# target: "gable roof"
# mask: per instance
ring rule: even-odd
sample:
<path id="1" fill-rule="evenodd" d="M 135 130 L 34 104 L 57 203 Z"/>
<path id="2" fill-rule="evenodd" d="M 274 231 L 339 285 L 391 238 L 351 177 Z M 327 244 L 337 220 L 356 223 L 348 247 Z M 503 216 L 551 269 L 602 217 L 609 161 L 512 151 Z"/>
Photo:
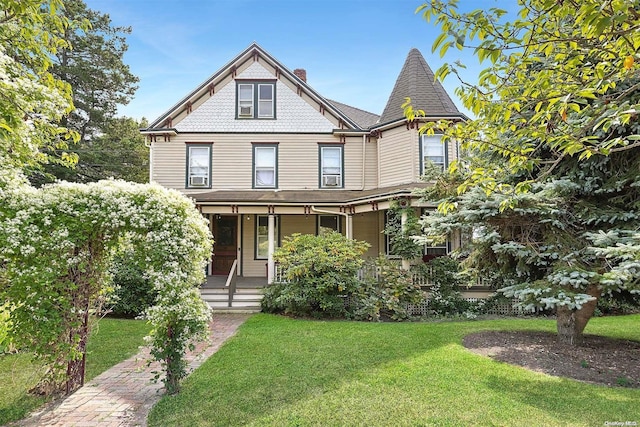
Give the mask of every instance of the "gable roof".
<path id="1" fill-rule="evenodd" d="M 380 118 L 380 116 L 374 113 L 373 113 L 332 100 L 326 99 L 331 103 L 338 109 L 348 116 L 362 128 L 367 129 L 377 123 Z"/>
<path id="2" fill-rule="evenodd" d="M 166 129 L 167 118 L 169 120 L 189 108 L 192 101 L 198 99 L 207 93 L 212 84 L 230 75 L 235 75 L 235 71 L 238 65 L 258 56 L 266 61 L 277 70 L 280 76 L 284 76 L 293 82 L 313 100 L 326 107 L 325 109 L 338 118 L 348 127 L 354 129 L 361 129 L 361 127 L 350 117 L 344 112 L 340 110 L 329 101 L 323 97 L 297 76 L 290 70 L 283 65 L 256 43 L 254 42 L 237 56 L 213 74 L 195 89 L 160 116 L 149 124 L 148 128 L 142 131 L 150 131 Z"/>
<path id="3" fill-rule="evenodd" d="M 414 109 L 422 109 L 428 117 L 436 117 L 441 116 L 445 117 L 454 116 L 465 117 L 459 111 L 439 81 L 435 80 L 434 74 L 418 49 L 413 48 L 409 53 L 382 114 L 380 118 L 381 125 L 404 118 L 402 106 L 407 97 L 411 98 L 411 102 Z"/>

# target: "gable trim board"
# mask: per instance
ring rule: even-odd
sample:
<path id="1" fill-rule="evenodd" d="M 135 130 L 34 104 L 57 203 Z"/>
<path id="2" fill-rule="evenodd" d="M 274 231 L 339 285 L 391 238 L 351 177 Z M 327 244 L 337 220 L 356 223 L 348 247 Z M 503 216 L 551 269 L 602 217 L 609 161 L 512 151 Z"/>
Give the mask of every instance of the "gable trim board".
<path id="1" fill-rule="evenodd" d="M 230 77 L 234 81 L 238 69 L 250 61 L 257 62 L 261 58 L 275 70 L 275 75 L 277 80 L 285 77 L 298 88 L 298 94 L 304 93 L 316 102 L 319 110 L 328 111 L 348 127 L 359 129 L 358 125 L 353 122 L 350 118 L 341 112 L 292 72 L 254 42 L 246 49 L 212 75 L 199 86 L 150 124 L 146 131 L 150 131 L 167 122 L 173 122 L 174 118 L 191 113 L 194 105 L 198 103 L 206 95 L 212 96 L 215 92 L 216 84 Z M 174 126 L 161 126 L 165 128 Z"/>

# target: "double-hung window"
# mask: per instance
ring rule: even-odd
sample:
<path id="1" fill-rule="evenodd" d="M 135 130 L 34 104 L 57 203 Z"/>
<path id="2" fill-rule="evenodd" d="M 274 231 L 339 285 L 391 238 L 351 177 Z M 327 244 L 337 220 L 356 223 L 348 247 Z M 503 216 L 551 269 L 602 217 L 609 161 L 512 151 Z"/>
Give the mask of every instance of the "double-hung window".
<path id="1" fill-rule="evenodd" d="M 242 119 L 271 119 L 275 118 L 275 81 L 237 81 L 237 89 L 236 93 L 237 101 L 237 118 Z"/>
<path id="2" fill-rule="evenodd" d="M 446 145 L 442 143 L 441 139 L 442 135 L 435 134 L 433 135 L 421 135 L 421 175 L 425 172 L 429 163 L 433 164 L 441 170 L 444 171 L 447 166 L 447 152 Z"/>
<path id="3" fill-rule="evenodd" d="M 256 234 L 255 232 L 256 239 L 255 246 L 256 250 L 255 255 L 256 259 L 268 259 L 268 215 L 256 215 Z M 275 218 L 275 228 L 274 232 L 275 242 L 275 246 L 278 246 L 279 234 L 278 215 Z"/>
<path id="4" fill-rule="evenodd" d="M 211 188 L 211 145 L 195 144 L 187 144 L 187 171 L 186 188 Z"/>
<path id="5" fill-rule="evenodd" d="M 253 164 L 254 162 L 253 185 L 254 188 L 277 188 L 277 144 L 253 144 Z"/>
<path id="6" fill-rule="evenodd" d="M 341 226 L 340 217 L 337 215 L 318 215 L 318 230 L 317 235 L 322 236 L 328 234 L 332 232 L 341 232 Z"/>
<path id="7" fill-rule="evenodd" d="M 320 145 L 320 188 L 343 188 L 343 145 Z"/>

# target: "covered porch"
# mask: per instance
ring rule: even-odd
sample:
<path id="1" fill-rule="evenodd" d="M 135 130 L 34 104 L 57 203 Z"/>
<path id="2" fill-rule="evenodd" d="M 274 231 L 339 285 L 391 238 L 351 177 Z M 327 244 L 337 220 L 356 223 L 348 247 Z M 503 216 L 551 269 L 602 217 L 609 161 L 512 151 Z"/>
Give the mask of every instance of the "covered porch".
<path id="1" fill-rule="evenodd" d="M 261 279 L 267 284 L 272 283 L 276 274 L 276 267 L 273 260 L 273 253 L 284 237 L 297 233 L 306 234 L 320 234 L 330 231 L 338 231 L 347 237 L 368 242 L 371 246 L 366 256 L 374 257 L 388 252 L 384 232 L 387 209 L 396 201 L 408 207 L 422 208 L 418 197 L 412 192 L 420 183 L 374 190 L 368 190 L 252 191 L 216 191 L 191 195 L 201 213 L 208 219 L 215 242 L 212 256 L 207 269 L 208 278 L 206 287 L 213 287 L 226 281 L 231 274 L 236 275 L 240 283 L 249 283 L 244 279 Z"/>

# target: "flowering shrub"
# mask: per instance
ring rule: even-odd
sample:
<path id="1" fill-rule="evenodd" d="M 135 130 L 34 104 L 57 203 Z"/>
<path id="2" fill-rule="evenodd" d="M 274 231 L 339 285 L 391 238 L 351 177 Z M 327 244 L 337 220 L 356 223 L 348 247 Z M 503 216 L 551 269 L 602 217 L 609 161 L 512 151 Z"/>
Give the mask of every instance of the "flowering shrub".
<path id="1" fill-rule="evenodd" d="M 90 184 L 59 183 L 37 189 L 27 186 L 5 188 L 0 194 L 0 263 L 4 263 L 6 282 L 0 291 L 2 297 L 15 305 L 10 315 L 9 330 L 17 346 L 29 349 L 48 366 L 48 372 L 35 390 L 44 393 L 71 392 L 83 384 L 85 350 L 91 319 L 100 312 L 107 292 L 105 285 L 113 252 L 126 233 L 134 249 L 130 263 L 143 269 L 157 294 L 155 305 L 144 313 L 152 326 L 149 340 L 152 355 L 160 361 L 166 371 L 165 386 L 170 393 L 177 392 L 180 379 L 187 375 L 182 358 L 193 339 L 202 339 L 206 334 L 210 311 L 199 295 L 197 287 L 204 279 L 204 267 L 211 252 L 212 240 L 205 220 L 194 208 L 193 203 L 176 191 L 165 189 L 157 185 L 132 184 L 121 181 L 102 181 Z"/>

